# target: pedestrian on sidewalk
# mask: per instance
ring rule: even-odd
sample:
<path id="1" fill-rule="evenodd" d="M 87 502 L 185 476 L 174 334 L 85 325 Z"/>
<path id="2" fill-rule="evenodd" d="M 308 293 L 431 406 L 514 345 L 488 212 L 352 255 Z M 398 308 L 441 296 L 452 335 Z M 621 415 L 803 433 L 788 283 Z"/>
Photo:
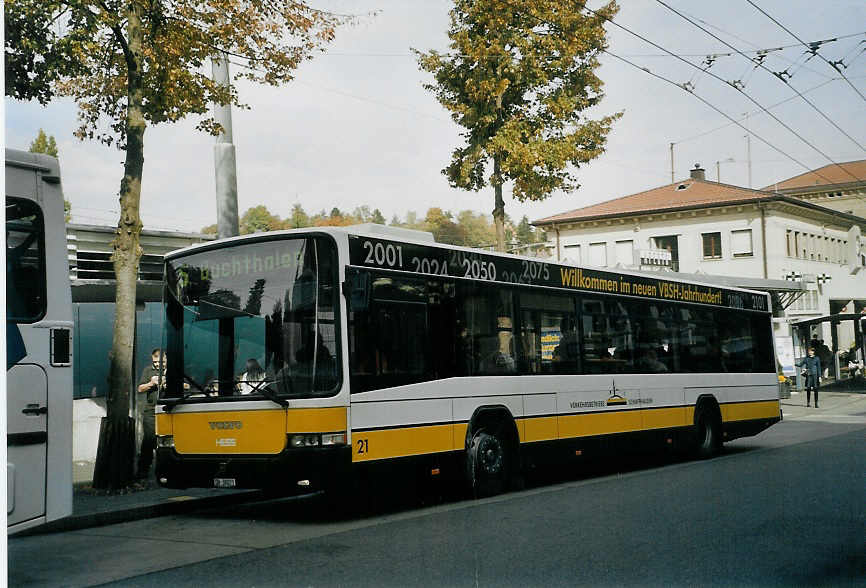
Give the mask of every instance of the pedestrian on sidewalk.
<path id="1" fill-rule="evenodd" d="M 156 445 L 154 409 L 158 392 L 165 383 L 165 371 L 166 365 L 165 356 L 160 348 L 154 348 L 151 354 L 152 364 L 147 366 L 143 370 L 139 381 L 138 392 L 138 402 L 141 412 L 143 435 L 138 463 L 137 478 L 147 478 L 153 459 Z"/>
<path id="2" fill-rule="evenodd" d="M 806 406 L 810 406 L 810 393 L 814 390 L 815 408 L 818 408 L 818 386 L 820 381 L 821 371 L 821 360 L 815 355 L 816 351 L 814 347 L 809 347 L 807 356 L 796 362 L 796 366 L 802 366 L 806 379 L 805 385 L 807 402 Z"/>

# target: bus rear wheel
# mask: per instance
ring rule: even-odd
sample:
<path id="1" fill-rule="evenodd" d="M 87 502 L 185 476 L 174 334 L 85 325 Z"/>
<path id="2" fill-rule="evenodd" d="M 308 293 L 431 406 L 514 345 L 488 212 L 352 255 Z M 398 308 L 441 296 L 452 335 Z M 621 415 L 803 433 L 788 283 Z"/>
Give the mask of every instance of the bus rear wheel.
<path id="1" fill-rule="evenodd" d="M 696 420 L 696 428 L 695 453 L 698 458 L 703 459 L 707 459 L 716 455 L 721 450 L 721 428 L 719 420 L 713 412 L 705 408 L 700 411 Z"/>
<path id="2" fill-rule="evenodd" d="M 478 498 L 495 495 L 505 490 L 508 470 L 508 454 L 503 440 L 497 435 L 486 430 L 481 430 L 473 436 L 467 451 L 467 476 L 470 487 L 474 496 Z"/>

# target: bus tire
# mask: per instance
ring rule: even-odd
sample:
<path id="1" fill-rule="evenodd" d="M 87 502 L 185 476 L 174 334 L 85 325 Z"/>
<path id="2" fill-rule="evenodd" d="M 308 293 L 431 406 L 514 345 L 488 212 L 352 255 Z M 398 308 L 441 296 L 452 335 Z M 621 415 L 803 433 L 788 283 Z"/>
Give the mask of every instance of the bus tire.
<path id="1" fill-rule="evenodd" d="M 719 453 L 722 445 L 721 438 L 721 423 L 716 412 L 705 405 L 700 408 L 696 419 L 695 428 L 695 442 L 694 451 L 697 458 L 702 459 L 707 459 L 712 457 Z"/>
<path id="2" fill-rule="evenodd" d="M 508 471 L 508 453 L 506 445 L 499 435 L 490 432 L 482 429 L 473 436 L 467 451 L 467 478 L 474 497 L 479 498 L 496 495 L 505 490 Z"/>

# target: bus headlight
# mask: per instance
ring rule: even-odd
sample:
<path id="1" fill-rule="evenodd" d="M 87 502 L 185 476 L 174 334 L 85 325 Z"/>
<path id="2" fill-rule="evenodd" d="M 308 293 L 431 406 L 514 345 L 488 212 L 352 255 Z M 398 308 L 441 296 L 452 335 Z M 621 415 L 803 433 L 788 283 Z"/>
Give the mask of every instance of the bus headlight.
<path id="1" fill-rule="evenodd" d="M 318 434 L 300 434 L 298 435 L 294 435 L 290 437 L 290 446 L 294 448 L 319 446 L 320 442 L 320 438 Z"/>
<path id="2" fill-rule="evenodd" d="M 157 436 L 157 448 L 174 448 L 174 439 L 172 435 L 166 435 L 164 436 Z"/>
<path id="3" fill-rule="evenodd" d="M 339 433 L 315 434 L 300 434 L 290 435 L 289 440 L 290 447 L 295 448 L 325 446 L 332 446 L 346 443 L 346 432 Z"/>
<path id="4" fill-rule="evenodd" d="M 342 445 L 346 444 L 346 433 L 344 432 L 342 433 L 337 433 L 323 434 L 321 442 L 323 446 L 334 445 Z"/>

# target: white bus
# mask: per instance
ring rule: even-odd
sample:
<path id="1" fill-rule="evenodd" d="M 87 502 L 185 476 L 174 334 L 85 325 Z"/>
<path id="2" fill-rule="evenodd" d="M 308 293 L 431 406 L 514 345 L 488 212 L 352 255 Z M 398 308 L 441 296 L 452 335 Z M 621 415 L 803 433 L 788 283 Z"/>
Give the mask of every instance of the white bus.
<path id="1" fill-rule="evenodd" d="M 6 373 L 7 455 L 7 530 L 10 534 L 67 516 L 72 512 L 72 410 L 73 404 L 72 335 L 73 319 L 65 234 L 64 206 L 58 161 L 50 156 L 6 149 L 5 176 L 6 190 L 5 223 L 7 369 Z"/>
<path id="2" fill-rule="evenodd" d="M 542 461 L 568 461 L 647 442 L 686 444 L 702 457 L 715 454 L 726 440 L 756 434 L 781 419 L 768 294 L 665 279 L 664 275 L 604 271 L 437 244 L 429 234 L 366 224 L 359 227 L 306 229 L 239 237 L 190 247 L 167 255 L 164 338 L 167 354 L 167 384 L 157 404 L 157 480 L 169 487 L 343 487 L 344 475 L 379 466 L 416 465 L 428 476 L 463 477 L 477 496 L 506 490 L 520 472 Z"/>

